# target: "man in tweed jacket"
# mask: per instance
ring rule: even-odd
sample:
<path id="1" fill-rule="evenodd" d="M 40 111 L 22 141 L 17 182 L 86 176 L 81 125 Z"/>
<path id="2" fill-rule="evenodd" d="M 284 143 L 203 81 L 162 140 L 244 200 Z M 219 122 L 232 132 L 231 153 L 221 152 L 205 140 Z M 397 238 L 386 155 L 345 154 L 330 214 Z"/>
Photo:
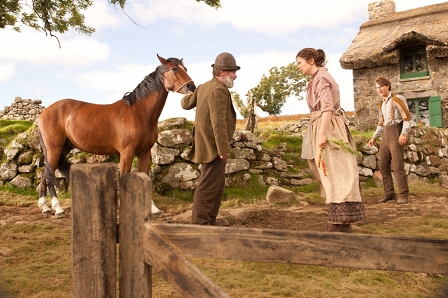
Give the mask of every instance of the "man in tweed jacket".
<path id="1" fill-rule="evenodd" d="M 190 93 L 183 98 L 181 104 L 184 109 L 196 108 L 196 112 L 193 133 L 194 140 L 191 150 L 188 155 L 191 161 L 201 164 L 201 176 L 194 194 L 191 223 L 205 225 L 228 225 L 229 222 L 216 220 L 220 207 L 225 181 L 225 172 L 226 162 L 231 152 L 230 142 L 236 127 L 236 113 L 233 106 L 229 88 L 233 88 L 233 81 L 237 78 L 236 71 L 240 69 L 236 64 L 235 58 L 226 51 L 217 56 L 215 62 L 212 66 L 213 70 L 213 78 L 209 81 L 198 86 L 194 93 Z"/>

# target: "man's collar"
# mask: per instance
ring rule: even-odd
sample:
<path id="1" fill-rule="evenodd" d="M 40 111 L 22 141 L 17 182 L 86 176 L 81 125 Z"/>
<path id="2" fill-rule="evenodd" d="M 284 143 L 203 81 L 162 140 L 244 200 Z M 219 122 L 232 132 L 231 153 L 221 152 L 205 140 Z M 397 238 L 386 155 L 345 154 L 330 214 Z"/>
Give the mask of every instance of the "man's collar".
<path id="1" fill-rule="evenodd" d="M 392 93 L 390 91 L 389 94 L 387 98 L 386 99 L 382 97 L 382 101 L 385 102 L 386 102 L 392 97 Z"/>

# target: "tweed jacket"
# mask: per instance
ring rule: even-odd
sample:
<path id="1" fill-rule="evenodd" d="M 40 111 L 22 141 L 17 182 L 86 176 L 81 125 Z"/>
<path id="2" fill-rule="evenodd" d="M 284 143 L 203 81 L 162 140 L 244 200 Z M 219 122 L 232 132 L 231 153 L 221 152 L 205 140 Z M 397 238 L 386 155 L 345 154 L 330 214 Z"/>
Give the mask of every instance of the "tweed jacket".
<path id="1" fill-rule="evenodd" d="M 234 108 L 229 90 L 217 78 L 213 78 L 204 84 L 199 85 L 193 93 L 183 97 L 181 102 L 182 108 L 188 110 L 196 107 L 195 121 L 193 131 L 193 144 L 188 156 L 194 163 L 208 163 L 214 160 L 216 157 L 225 155 L 231 152 L 230 141 L 232 140 L 236 125 L 236 113 Z"/>

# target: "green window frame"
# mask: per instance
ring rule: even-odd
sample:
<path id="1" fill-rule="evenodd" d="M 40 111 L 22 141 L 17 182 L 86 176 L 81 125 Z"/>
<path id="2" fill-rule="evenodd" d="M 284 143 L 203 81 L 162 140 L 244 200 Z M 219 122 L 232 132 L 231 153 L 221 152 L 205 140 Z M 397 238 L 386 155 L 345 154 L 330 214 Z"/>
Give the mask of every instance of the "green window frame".
<path id="1" fill-rule="evenodd" d="M 426 53 L 426 49 L 423 45 L 423 47 L 414 48 L 402 50 L 400 60 L 400 78 L 403 79 L 427 76 L 429 75 L 428 65 L 428 61 Z"/>
<path id="2" fill-rule="evenodd" d="M 434 96 L 427 98 L 411 99 L 407 101 L 408 103 L 409 110 L 412 116 L 412 122 L 418 125 L 422 125 L 434 127 L 443 127 L 442 115 L 441 96 Z"/>

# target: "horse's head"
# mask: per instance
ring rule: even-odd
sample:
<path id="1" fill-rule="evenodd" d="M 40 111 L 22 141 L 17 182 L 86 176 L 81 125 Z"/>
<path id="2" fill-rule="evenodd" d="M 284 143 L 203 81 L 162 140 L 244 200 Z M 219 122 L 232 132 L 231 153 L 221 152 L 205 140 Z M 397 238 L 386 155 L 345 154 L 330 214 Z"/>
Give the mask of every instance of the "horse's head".
<path id="1" fill-rule="evenodd" d="M 163 73 L 163 84 L 168 91 L 178 92 L 179 93 L 186 94 L 190 91 L 193 92 L 196 88 L 194 83 L 187 73 L 187 69 L 182 62 L 183 59 L 171 58 L 165 59 L 157 54 L 158 59 L 162 64 L 164 70 Z"/>

